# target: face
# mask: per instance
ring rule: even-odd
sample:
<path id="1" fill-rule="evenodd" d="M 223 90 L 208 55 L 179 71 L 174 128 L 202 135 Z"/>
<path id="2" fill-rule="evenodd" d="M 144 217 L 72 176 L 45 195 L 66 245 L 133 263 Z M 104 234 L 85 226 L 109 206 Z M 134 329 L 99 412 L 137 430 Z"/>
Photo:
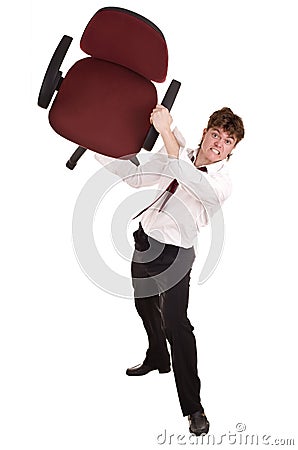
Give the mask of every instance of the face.
<path id="1" fill-rule="evenodd" d="M 208 130 L 204 128 L 201 147 L 200 152 L 201 158 L 204 158 L 206 164 L 210 164 L 218 161 L 223 160 L 228 156 L 236 145 L 236 139 L 220 128 L 211 128 Z"/>

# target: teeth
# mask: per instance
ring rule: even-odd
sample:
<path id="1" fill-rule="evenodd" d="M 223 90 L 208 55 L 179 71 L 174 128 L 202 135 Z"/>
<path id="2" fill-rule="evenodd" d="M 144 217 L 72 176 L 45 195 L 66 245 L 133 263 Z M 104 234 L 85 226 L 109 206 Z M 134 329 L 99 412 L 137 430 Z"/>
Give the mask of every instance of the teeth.
<path id="1" fill-rule="evenodd" d="M 213 148 L 211 150 L 217 155 L 221 154 L 220 153 L 219 151 Z"/>

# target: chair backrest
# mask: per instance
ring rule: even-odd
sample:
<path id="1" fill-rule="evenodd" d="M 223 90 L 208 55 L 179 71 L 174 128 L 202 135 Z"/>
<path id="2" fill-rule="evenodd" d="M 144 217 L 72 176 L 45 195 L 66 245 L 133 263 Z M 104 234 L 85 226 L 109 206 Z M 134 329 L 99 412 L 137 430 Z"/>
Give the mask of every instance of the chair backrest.
<path id="1" fill-rule="evenodd" d="M 131 11 L 122 8 L 112 7 L 107 7 L 99 10 L 91 19 L 85 29 L 80 42 L 81 48 L 84 52 L 93 57 L 122 65 L 152 81 L 161 82 L 165 80 L 167 74 L 168 60 L 168 53 L 165 39 L 161 31 L 150 21 L 144 17 Z"/>

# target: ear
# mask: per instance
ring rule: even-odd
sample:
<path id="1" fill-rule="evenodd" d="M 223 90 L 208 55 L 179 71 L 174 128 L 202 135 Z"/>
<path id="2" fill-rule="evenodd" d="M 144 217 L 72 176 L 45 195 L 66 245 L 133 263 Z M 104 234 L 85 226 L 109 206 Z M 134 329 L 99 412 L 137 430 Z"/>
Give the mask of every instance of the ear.
<path id="1" fill-rule="evenodd" d="M 205 137 L 206 133 L 207 133 L 207 129 L 205 128 L 204 128 L 200 142 L 199 147 L 200 149 L 201 147 L 201 146 Z"/>
<path id="2" fill-rule="evenodd" d="M 204 139 L 207 132 L 207 130 L 208 129 L 204 128 L 200 142 L 198 145 L 199 150 L 200 149 Z"/>
<path id="3" fill-rule="evenodd" d="M 207 128 L 204 128 L 202 136 L 202 141 L 204 139 L 207 132 Z"/>

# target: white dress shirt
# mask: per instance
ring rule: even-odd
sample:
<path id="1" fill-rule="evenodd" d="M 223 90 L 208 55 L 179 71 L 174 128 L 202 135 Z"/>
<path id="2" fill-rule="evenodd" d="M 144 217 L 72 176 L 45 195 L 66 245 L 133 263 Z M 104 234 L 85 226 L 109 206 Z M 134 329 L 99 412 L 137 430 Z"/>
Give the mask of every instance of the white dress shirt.
<path id="1" fill-rule="evenodd" d="M 165 198 L 165 194 L 139 217 L 144 230 L 148 235 L 161 242 L 187 248 L 194 247 L 200 227 L 208 225 L 209 219 L 221 206 L 231 192 L 231 184 L 226 165 L 226 161 L 220 161 L 206 166 L 208 172 L 201 172 L 190 159 L 196 157 L 197 151 L 185 147 L 185 139 L 176 127 L 173 132 L 179 145 L 179 159 L 168 156 L 164 146 L 157 153 L 137 154 L 141 165 L 137 166 L 128 160 L 113 158 L 96 153 L 95 158 L 111 172 L 121 177 L 127 183 L 134 188 L 156 185 L 158 189 L 156 199 L 163 192 L 174 178 L 180 183 L 175 191 L 161 211 L 158 211 Z M 144 208 L 148 205 L 144 204 Z"/>

